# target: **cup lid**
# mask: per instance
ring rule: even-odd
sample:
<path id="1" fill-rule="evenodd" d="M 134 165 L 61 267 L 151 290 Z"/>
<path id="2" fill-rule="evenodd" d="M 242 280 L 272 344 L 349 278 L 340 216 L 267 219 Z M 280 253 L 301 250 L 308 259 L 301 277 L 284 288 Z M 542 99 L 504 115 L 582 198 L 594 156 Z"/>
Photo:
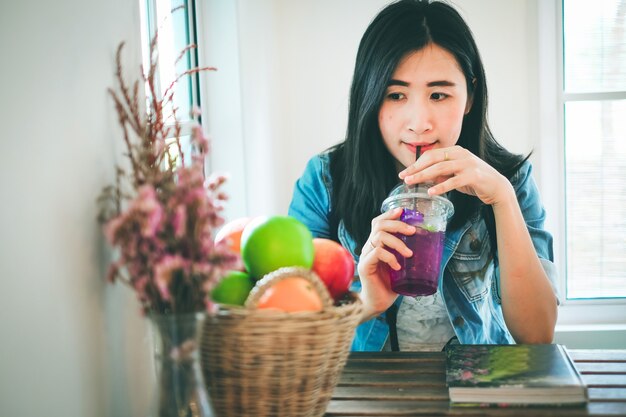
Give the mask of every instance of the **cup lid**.
<path id="1" fill-rule="evenodd" d="M 454 213 L 454 208 L 452 203 L 444 196 L 434 196 L 428 195 L 427 191 L 433 184 L 420 184 L 408 185 L 403 182 L 396 186 L 382 203 L 381 211 L 385 212 L 402 200 L 430 200 L 437 203 L 437 206 L 443 216 L 448 220 Z"/>

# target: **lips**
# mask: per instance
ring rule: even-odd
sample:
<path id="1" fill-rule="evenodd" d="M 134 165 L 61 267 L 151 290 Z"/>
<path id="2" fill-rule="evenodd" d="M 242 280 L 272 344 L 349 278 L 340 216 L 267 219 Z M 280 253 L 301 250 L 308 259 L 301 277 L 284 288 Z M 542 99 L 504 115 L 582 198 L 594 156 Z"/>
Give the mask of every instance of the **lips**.
<path id="1" fill-rule="evenodd" d="M 408 143 L 404 142 L 405 145 L 414 153 L 416 153 L 417 146 L 421 146 L 421 153 L 423 153 L 428 150 L 434 148 L 434 143 L 427 143 L 429 144 L 423 143 Z"/>
<path id="2" fill-rule="evenodd" d="M 432 144 L 422 145 L 421 150 L 422 153 L 433 148 L 434 148 L 434 143 L 430 143 Z"/>

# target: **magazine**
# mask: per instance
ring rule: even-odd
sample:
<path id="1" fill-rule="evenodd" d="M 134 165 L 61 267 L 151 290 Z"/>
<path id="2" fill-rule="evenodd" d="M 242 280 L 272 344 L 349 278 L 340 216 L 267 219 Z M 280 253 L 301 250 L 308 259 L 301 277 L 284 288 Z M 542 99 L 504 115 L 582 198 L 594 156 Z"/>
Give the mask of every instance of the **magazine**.
<path id="1" fill-rule="evenodd" d="M 555 344 L 542 345 L 451 345 L 446 348 L 446 380 L 449 390 L 451 406 L 573 406 L 587 404 L 587 389 L 579 373 L 564 346 Z"/>

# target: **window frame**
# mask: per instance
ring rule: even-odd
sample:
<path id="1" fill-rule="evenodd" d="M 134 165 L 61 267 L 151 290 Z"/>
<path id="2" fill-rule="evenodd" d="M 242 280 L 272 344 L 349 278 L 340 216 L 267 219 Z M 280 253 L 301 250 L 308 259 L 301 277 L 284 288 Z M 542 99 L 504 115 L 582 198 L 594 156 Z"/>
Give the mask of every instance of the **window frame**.
<path id="1" fill-rule="evenodd" d="M 566 101 L 603 99 L 619 97 L 624 98 L 620 93 L 564 93 L 564 29 L 563 0 L 542 1 L 538 0 L 538 23 L 539 83 L 540 139 L 542 146 L 539 156 L 541 171 L 540 181 L 542 186 L 542 194 L 548 215 L 548 222 L 554 235 L 556 265 L 560 272 L 558 289 L 561 297 L 557 330 L 582 329 L 591 327 L 605 330 L 626 329 L 626 298 L 566 299 L 567 271 L 567 255 L 565 174 L 565 121 L 564 108 Z"/>
<path id="2" fill-rule="evenodd" d="M 157 0 L 140 0 L 143 5 L 140 6 L 141 20 L 141 30 L 142 62 L 145 66 L 145 57 L 148 52 L 149 44 L 155 33 L 158 27 L 159 17 L 157 11 Z M 198 44 L 197 15 L 196 3 L 195 0 L 180 0 L 184 3 L 187 10 L 188 44 Z M 190 141 L 193 129 L 196 123 L 203 124 L 201 115 L 195 119 L 190 117 L 186 120 L 179 120 L 181 143 L 182 148 L 190 148 Z M 201 94 L 200 73 L 195 73 L 188 76 L 190 87 L 190 109 L 196 107 L 201 108 Z M 199 59 L 198 54 L 198 47 L 188 51 L 191 68 L 198 66 Z M 155 76 L 157 93 L 161 96 L 160 72 L 158 68 Z M 174 123 L 166 123 L 166 127 L 173 127 Z M 173 140 L 176 135 L 172 134 L 168 138 Z M 185 163 L 189 155 L 186 154 Z"/>

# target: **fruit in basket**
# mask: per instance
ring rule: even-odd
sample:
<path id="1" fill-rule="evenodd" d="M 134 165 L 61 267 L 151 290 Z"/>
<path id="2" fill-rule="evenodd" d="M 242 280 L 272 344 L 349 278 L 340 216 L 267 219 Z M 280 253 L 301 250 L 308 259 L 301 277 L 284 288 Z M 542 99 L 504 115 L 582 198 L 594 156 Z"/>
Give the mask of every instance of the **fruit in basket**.
<path id="1" fill-rule="evenodd" d="M 241 239 L 241 251 L 242 259 L 247 271 L 255 278 L 259 278 L 282 267 L 295 266 L 309 268 L 313 265 L 314 252 L 312 235 L 306 226 L 295 218 L 287 216 L 257 217 L 245 227 Z"/>
<path id="2" fill-rule="evenodd" d="M 224 241 L 227 242 L 228 247 L 234 252 L 240 254 L 240 248 L 241 236 L 245 227 L 253 219 L 249 217 L 241 217 L 228 222 L 222 226 L 222 227 L 217 233 L 215 237 L 215 244 L 218 244 Z"/>
<path id="3" fill-rule="evenodd" d="M 257 304 L 257 308 L 262 309 L 274 309 L 286 312 L 290 312 L 309 311 L 313 312 L 322 310 L 323 306 L 322 300 L 313 285 L 307 279 L 297 276 L 289 276 L 277 282 L 270 287 L 261 295 Z"/>
<path id="4" fill-rule="evenodd" d="M 248 296 L 254 285 L 254 282 L 247 273 L 239 271 L 228 271 L 224 277 L 218 282 L 211 292 L 210 296 L 213 301 L 220 304 L 238 305 L 243 306 Z"/>
<path id="5" fill-rule="evenodd" d="M 353 279 L 355 270 L 354 261 L 349 251 L 340 244 L 330 239 L 318 238 L 314 238 L 313 242 L 315 254 L 312 269 L 324 283 L 326 287 L 335 301 L 341 299 L 348 291 Z"/>

